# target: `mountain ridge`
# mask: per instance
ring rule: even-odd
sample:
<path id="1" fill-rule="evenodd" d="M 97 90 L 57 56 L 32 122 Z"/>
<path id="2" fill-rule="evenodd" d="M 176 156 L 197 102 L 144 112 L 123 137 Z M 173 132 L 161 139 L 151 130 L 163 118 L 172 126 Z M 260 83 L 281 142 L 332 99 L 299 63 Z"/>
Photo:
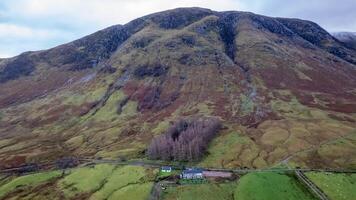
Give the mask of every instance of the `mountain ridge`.
<path id="1" fill-rule="evenodd" d="M 356 49 L 356 32 L 335 32 L 337 33 L 333 33 L 333 36 L 342 42 L 347 46 L 350 48 Z"/>
<path id="2" fill-rule="evenodd" d="M 181 118 L 209 116 L 219 118 L 225 128 L 208 149 L 208 153 L 201 164 L 206 166 L 253 167 L 259 168 L 274 165 L 293 155 L 292 163 L 299 166 L 356 167 L 356 161 L 352 156 L 355 152 L 356 90 L 356 70 L 355 65 L 356 51 L 344 45 L 315 23 L 306 20 L 267 17 L 247 12 L 230 11 L 219 12 L 198 8 L 180 8 L 143 16 L 124 25 L 115 25 L 69 43 L 48 50 L 25 53 L 13 58 L 0 60 L 0 122 L 0 159 L 3 167 L 21 163 L 55 159 L 64 156 L 74 156 L 143 158 L 148 145 L 155 136 L 164 132 L 173 123 Z M 233 139 L 227 150 L 219 145 Z M 327 142 L 341 140 L 343 144 Z"/>

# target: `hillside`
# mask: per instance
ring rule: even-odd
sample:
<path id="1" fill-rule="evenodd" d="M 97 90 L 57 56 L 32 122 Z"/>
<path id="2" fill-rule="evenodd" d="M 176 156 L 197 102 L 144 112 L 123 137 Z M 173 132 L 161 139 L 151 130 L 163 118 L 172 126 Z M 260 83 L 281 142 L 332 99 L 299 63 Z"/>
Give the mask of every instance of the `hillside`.
<path id="1" fill-rule="evenodd" d="M 354 32 L 335 32 L 337 33 L 333 33 L 333 36 L 338 39 L 338 40 L 342 42 L 347 46 L 351 48 L 356 49 L 356 33 Z"/>
<path id="2" fill-rule="evenodd" d="M 221 120 L 224 128 L 209 146 L 208 152 L 199 164 L 205 166 L 235 168 L 239 167 L 260 168 L 286 163 L 292 166 L 323 168 L 356 168 L 356 51 L 335 38 L 315 23 L 298 19 L 272 18 L 251 13 L 234 11 L 218 12 L 200 8 L 179 8 L 142 17 L 123 25 L 113 26 L 72 42 L 47 50 L 24 53 L 16 57 L 0 60 L 0 169 L 24 163 L 50 161 L 65 156 L 116 158 L 146 158 L 146 150 L 153 137 L 165 132 L 171 124 L 184 117 L 214 117 Z"/>

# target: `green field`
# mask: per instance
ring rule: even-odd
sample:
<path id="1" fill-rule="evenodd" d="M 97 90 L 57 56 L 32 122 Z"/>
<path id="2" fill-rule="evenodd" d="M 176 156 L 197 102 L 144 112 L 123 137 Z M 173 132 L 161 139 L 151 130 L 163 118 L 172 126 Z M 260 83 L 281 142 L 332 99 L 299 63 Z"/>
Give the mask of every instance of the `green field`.
<path id="1" fill-rule="evenodd" d="M 111 175 L 107 178 L 105 183 L 101 189 L 94 193 L 91 197 L 91 199 L 96 200 L 112 198 L 124 194 L 128 196 L 133 195 L 141 195 L 145 196 L 141 198 L 134 198 L 137 199 L 144 199 L 148 194 L 152 186 L 152 182 L 154 178 L 153 174 L 149 175 L 144 168 L 135 166 L 126 166 L 115 169 Z M 135 187 L 139 188 L 141 192 L 137 194 L 131 189 L 131 187 Z M 133 194 L 130 192 L 134 192 Z"/>
<path id="2" fill-rule="evenodd" d="M 182 172 L 179 170 L 173 170 L 170 172 L 164 172 L 160 171 L 157 175 L 157 180 L 166 178 L 170 176 L 180 176 L 178 175 Z"/>
<path id="3" fill-rule="evenodd" d="M 115 165 L 105 164 L 90 167 L 76 169 L 69 175 L 59 182 L 59 184 L 64 192 L 66 197 L 72 198 L 79 194 L 86 193 L 91 193 L 90 199 L 95 200 L 116 198 L 118 196 L 138 196 L 134 199 L 145 199 L 149 193 L 153 184 L 153 181 L 155 177 L 155 171 L 146 169 L 138 166 L 130 166 L 116 167 Z M 140 188 L 141 193 L 137 194 L 131 187 Z"/>
<path id="4" fill-rule="evenodd" d="M 330 199 L 331 200 L 355 200 L 356 198 L 356 174 L 348 174 L 328 173 L 324 173 L 308 172 L 310 173 L 306 173 L 307 177 L 313 181 Z"/>
<path id="5" fill-rule="evenodd" d="M 150 193 L 153 184 L 152 182 L 148 182 L 146 183 L 129 185 L 126 187 L 118 190 L 113 193 L 108 199 L 109 200 L 143 200 L 147 199 Z"/>
<path id="6" fill-rule="evenodd" d="M 119 166 L 107 164 L 94 165 L 96 166 L 78 168 L 67 170 L 64 177 L 61 177 L 62 172 L 56 171 L 33 174 L 13 178 L 2 185 L 0 185 L 0 199 L 25 199 L 30 200 L 35 199 L 39 200 L 56 199 L 89 199 L 93 200 L 110 199 L 118 199 L 123 200 L 127 199 L 142 200 L 147 199 L 149 195 L 158 170 L 136 166 Z M 7 194 L 11 194 L 5 198 L 4 198 Z"/>
<path id="7" fill-rule="evenodd" d="M 175 199 L 184 200 L 232 200 L 233 196 L 234 190 L 236 187 L 236 182 L 230 182 L 232 183 L 214 184 L 213 183 L 209 184 L 185 185 L 181 186 L 173 187 L 168 187 L 166 191 L 164 191 L 163 195 L 163 199 L 166 200 L 177 200 Z"/>
<path id="8" fill-rule="evenodd" d="M 58 177 L 62 174 L 58 171 L 51 171 L 53 172 L 48 172 L 33 174 L 23 176 L 15 178 L 5 184 L 1 186 L 0 187 L 0 199 L 10 192 L 14 191 L 15 190 L 33 187 L 57 177 Z"/>
<path id="9" fill-rule="evenodd" d="M 280 174 L 276 173 L 252 173 L 245 175 L 241 178 L 237 187 L 234 194 L 235 200 L 297 200 L 315 200 L 315 198 L 301 185 L 297 182 L 295 178 Z"/>
<path id="10" fill-rule="evenodd" d="M 111 175 L 114 169 L 115 165 L 102 164 L 104 165 L 96 165 L 95 167 L 91 167 L 79 168 L 72 170 L 72 172 L 59 182 L 59 186 L 64 193 L 66 197 L 72 197 L 77 194 L 84 193 L 92 192 L 97 190 L 101 188 L 104 183 L 105 183 L 107 178 Z"/>
<path id="11" fill-rule="evenodd" d="M 120 166 L 108 164 L 100 164 L 94 166 L 84 167 L 67 170 L 63 177 L 61 171 L 44 172 L 17 177 L 11 177 L 0 183 L 0 199 L 24 199 L 28 200 L 33 199 L 41 200 L 54 199 L 78 199 L 101 200 L 143 200 L 148 198 L 155 180 L 159 177 L 164 178 L 170 174 L 175 175 L 180 171 L 174 171 L 171 173 L 158 173 L 158 169 L 146 168 L 138 166 Z M 294 176 L 283 174 L 267 172 L 260 172 L 258 173 L 250 173 L 243 176 L 237 181 L 223 182 L 210 181 L 206 180 L 200 183 L 193 184 L 189 183 L 168 188 L 162 192 L 162 199 L 169 200 L 269 200 L 316 200 L 310 193 Z M 306 174 L 314 183 L 326 193 L 331 200 L 354 200 L 356 196 L 356 175 L 341 174 L 333 173 L 317 173 L 311 172 Z"/>

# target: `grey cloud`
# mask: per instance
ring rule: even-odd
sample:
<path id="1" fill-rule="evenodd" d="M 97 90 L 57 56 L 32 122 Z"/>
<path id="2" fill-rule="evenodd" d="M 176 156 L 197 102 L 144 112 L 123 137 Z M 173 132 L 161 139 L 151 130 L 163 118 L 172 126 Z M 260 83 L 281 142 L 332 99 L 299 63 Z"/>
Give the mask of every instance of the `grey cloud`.
<path id="1" fill-rule="evenodd" d="M 164 0 L 77 0 L 73 1 L 69 0 L 60 0 L 62 1 L 48 0 L 45 1 L 50 8 L 44 8 L 44 15 L 36 11 L 30 12 L 26 9 L 25 2 L 38 2 L 34 0 L 0 0 L 0 23 L 10 24 L 29 27 L 34 30 L 40 30 L 42 29 L 66 33 L 69 35 L 65 37 L 60 34 L 54 38 L 40 38 L 36 41 L 32 38 L 24 39 L 13 37 L 3 38 L 0 42 L 0 55 L 15 55 L 21 52 L 31 50 L 47 48 L 73 40 L 116 23 L 125 23 L 132 19 L 154 11 L 165 10 L 176 6 L 187 7 L 198 6 L 220 11 L 225 10 L 239 10 L 250 11 L 255 13 L 269 16 L 299 18 L 316 22 L 330 32 L 345 31 L 352 31 L 356 32 L 356 0 L 296 0 L 292 1 L 284 0 L 179 0 L 172 2 Z M 96 9 L 97 5 L 104 6 L 100 9 Z"/>
<path id="2" fill-rule="evenodd" d="M 257 13 L 271 16 L 299 18 L 316 22 L 329 31 L 356 31 L 356 0 L 297 0 L 293 1 L 279 0 L 257 0 L 257 4 L 255 0 L 253 5 L 259 5 L 250 7 L 252 11 Z M 247 5 L 248 5 L 248 0 L 240 0 Z"/>

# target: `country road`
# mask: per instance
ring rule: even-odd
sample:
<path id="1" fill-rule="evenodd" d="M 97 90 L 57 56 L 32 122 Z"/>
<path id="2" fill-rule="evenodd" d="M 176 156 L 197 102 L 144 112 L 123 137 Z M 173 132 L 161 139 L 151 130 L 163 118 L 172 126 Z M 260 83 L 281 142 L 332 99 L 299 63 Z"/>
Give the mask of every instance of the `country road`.
<path id="1" fill-rule="evenodd" d="M 298 169 L 288 168 L 273 168 L 251 169 L 246 168 L 242 169 L 238 168 L 236 169 L 214 168 L 207 168 L 196 166 L 192 166 L 186 165 L 183 167 L 190 168 L 199 168 L 206 171 L 214 171 L 229 172 L 233 172 L 238 174 L 242 174 L 254 172 L 289 172 L 293 173 L 297 170 L 303 172 L 307 172 L 311 171 L 318 172 L 322 172 L 345 173 L 356 173 L 356 169 L 339 169 L 341 168 L 333 169 L 322 169 L 302 168 Z M 149 161 L 141 160 L 123 161 L 117 160 L 103 159 L 99 159 L 82 158 L 78 159 L 83 163 L 79 166 L 83 166 L 95 164 L 102 164 L 109 163 L 107 164 L 125 165 L 140 166 L 154 168 L 159 168 L 163 166 L 167 166 L 168 165 L 175 169 L 182 169 L 182 165 L 162 164 Z M 22 167 L 12 167 L 14 168 L 9 168 L 1 170 L 0 169 L 0 173 L 5 174 L 13 172 L 21 168 Z M 54 161 L 53 163 L 39 164 L 39 166 L 49 166 L 54 165 Z"/>
<path id="2" fill-rule="evenodd" d="M 295 172 L 296 170 L 304 172 L 312 171 L 317 172 L 325 172 L 346 173 L 356 173 L 356 169 L 339 169 L 341 168 L 333 169 L 323 169 L 301 168 L 297 169 L 289 168 L 273 168 L 251 169 L 241 169 L 237 168 L 237 169 L 215 168 L 206 168 L 197 166 L 193 166 L 185 165 L 185 167 L 190 168 L 199 168 L 203 170 L 210 171 L 225 171 L 230 172 L 239 173 L 262 172 Z M 95 163 L 96 164 L 106 163 L 126 165 L 142 166 L 155 168 L 159 168 L 163 166 L 167 166 L 168 165 L 176 169 L 181 169 L 182 165 L 178 165 L 162 164 L 146 161 L 128 161 L 124 162 L 115 160 L 99 160 L 91 159 L 90 161 Z"/>
<path id="3" fill-rule="evenodd" d="M 321 190 L 306 176 L 305 175 L 302 171 L 296 170 L 295 173 L 298 179 L 310 189 L 312 193 L 317 196 L 320 200 L 329 200 L 325 193 Z"/>

